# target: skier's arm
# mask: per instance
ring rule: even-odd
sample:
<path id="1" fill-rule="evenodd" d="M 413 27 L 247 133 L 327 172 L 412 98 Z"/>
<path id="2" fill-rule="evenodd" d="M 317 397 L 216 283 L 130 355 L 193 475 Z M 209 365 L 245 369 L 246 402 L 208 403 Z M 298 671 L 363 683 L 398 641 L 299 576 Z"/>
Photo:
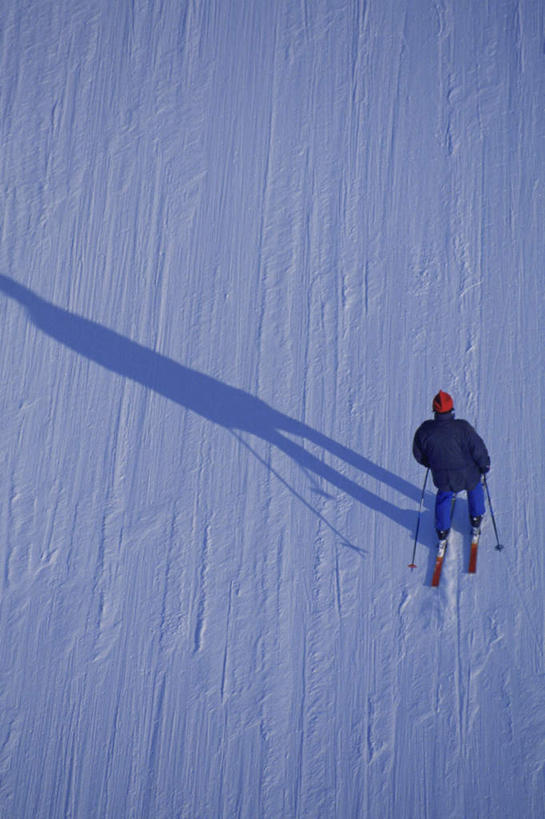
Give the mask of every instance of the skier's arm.
<path id="1" fill-rule="evenodd" d="M 482 473 L 488 472 L 490 468 L 490 457 L 488 451 L 484 442 L 475 430 L 471 427 L 470 447 L 470 451 L 473 458 Z"/>
<path id="2" fill-rule="evenodd" d="M 425 467 L 429 467 L 429 464 L 423 452 L 420 440 L 419 431 L 418 429 L 413 440 L 413 455 L 417 462 Z"/>

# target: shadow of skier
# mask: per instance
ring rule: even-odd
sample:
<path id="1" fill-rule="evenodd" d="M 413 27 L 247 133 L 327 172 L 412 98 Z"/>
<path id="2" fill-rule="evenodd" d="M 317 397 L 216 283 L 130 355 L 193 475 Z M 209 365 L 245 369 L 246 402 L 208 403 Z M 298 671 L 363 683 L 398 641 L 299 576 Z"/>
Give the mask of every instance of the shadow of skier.
<path id="1" fill-rule="evenodd" d="M 380 513 L 409 530 L 414 530 L 416 512 L 402 509 L 356 483 L 291 439 L 288 435 L 306 440 L 397 491 L 416 503 L 421 495 L 417 487 L 311 427 L 276 410 L 255 396 L 181 364 L 90 320 L 49 303 L 9 277 L 0 274 L 0 290 L 20 304 L 36 327 L 66 347 L 116 374 L 132 380 L 212 422 L 234 431 L 249 433 L 275 446 L 299 464 L 372 510 Z"/>

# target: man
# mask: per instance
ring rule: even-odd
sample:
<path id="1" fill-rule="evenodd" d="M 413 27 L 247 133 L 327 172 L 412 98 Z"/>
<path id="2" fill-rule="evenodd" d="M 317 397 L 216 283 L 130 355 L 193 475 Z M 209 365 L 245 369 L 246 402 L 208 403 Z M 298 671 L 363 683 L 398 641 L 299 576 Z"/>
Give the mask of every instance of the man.
<path id="1" fill-rule="evenodd" d="M 453 495 L 463 490 L 467 492 L 471 528 L 478 531 L 485 511 L 484 495 L 481 476 L 490 470 L 490 458 L 485 444 L 472 426 L 465 420 L 455 419 L 452 396 L 440 390 L 433 400 L 434 419 L 425 421 L 416 431 L 413 443 L 413 455 L 418 462 L 431 470 L 434 484 L 437 488 L 435 511 L 435 525 L 439 541 L 445 541 L 450 530 Z"/>

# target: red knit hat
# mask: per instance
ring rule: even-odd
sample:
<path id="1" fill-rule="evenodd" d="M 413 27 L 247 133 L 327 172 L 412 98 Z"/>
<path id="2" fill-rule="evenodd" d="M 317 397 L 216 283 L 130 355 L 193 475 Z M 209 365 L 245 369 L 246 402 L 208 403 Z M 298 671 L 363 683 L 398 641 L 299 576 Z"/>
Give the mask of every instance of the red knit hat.
<path id="1" fill-rule="evenodd" d="M 451 396 L 447 393 L 440 390 L 434 398 L 433 403 L 433 408 L 434 412 L 441 413 L 445 413 L 449 412 L 453 410 L 453 400 Z"/>

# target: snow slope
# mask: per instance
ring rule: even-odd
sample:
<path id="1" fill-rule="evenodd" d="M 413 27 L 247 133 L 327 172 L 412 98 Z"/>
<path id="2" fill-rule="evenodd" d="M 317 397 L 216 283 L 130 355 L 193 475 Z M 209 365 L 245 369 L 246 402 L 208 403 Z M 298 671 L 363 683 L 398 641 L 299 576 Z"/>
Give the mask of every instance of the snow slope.
<path id="1" fill-rule="evenodd" d="M 161 0 L 24 0 L 3 4 L 0 37 L 1 232 L 0 297 L 3 437 L 0 502 L 0 816 L 5 817 L 381 817 L 543 817 L 545 797 L 544 512 L 544 386 L 545 21 L 543 0 Z M 411 438 L 439 387 L 453 393 L 458 414 L 478 426 L 494 460 L 490 486 L 505 551 L 496 553 L 490 519 L 483 530 L 477 577 L 467 576 L 466 500 L 460 502 L 440 590 L 429 588 L 433 557 L 432 491 L 427 493 L 415 572 L 408 569 L 424 472 L 410 457 Z"/>

